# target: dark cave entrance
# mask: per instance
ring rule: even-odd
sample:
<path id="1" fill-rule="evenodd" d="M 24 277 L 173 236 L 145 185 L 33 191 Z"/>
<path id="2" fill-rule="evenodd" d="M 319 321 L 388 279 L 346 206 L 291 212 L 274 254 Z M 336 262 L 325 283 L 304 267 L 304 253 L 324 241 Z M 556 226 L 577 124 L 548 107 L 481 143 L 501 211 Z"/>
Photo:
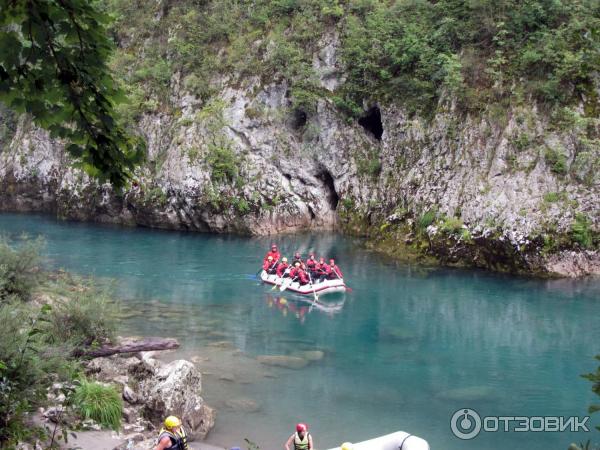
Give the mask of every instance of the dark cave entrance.
<path id="1" fill-rule="evenodd" d="M 308 116 L 306 112 L 300 109 L 295 109 L 292 113 L 290 119 L 290 123 L 291 127 L 295 130 L 300 130 L 305 126 L 307 122 Z"/>
<path id="2" fill-rule="evenodd" d="M 383 126 L 381 120 L 381 114 L 380 109 L 376 106 L 374 106 L 368 110 L 365 115 L 358 120 L 358 122 L 363 128 L 374 136 L 377 140 L 381 140 L 383 132 Z"/>
<path id="3" fill-rule="evenodd" d="M 327 200 L 332 210 L 335 211 L 337 207 L 339 201 L 339 197 L 335 189 L 334 180 L 332 176 L 329 171 L 324 170 L 318 174 L 317 178 L 322 181 L 323 185 L 326 189 L 327 193 Z"/>

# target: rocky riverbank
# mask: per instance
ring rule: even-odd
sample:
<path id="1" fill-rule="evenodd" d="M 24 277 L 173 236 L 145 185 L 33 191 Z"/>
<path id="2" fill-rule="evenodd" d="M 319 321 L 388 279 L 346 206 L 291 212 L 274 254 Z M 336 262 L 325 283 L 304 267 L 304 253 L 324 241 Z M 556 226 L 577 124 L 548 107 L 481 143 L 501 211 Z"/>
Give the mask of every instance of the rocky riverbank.
<path id="1" fill-rule="evenodd" d="M 204 105 L 181 93 L 181 117 L 146 116 L 141 126 L 149 142 L 149 162 L 141 167 L 132 187 L 117 194 L 107 185 L 101 185 L 71 166 L 61 144 L 53 141 L 22 117 L 0 156 L 0 211 L 45 211 L 61 218 L 204 232 L 256 234 L 331 229 L 366 237 L 370 246 L 398 258 L 545 276 L 580 276 L 600 273 L 600 254 L 597 249 L 600 212 L 597 172 L 578 160 L 577 137 L 564 131 L 536 139 L 565 149 L 564 159 L 587 173 L 566 172 L 558 174 L 538 143 L 515 152 L 514 139 L 533 131 L 521 124 L 518 117 L 529 117 L 536 129 L 544 130 L 543 118 L 528 110 L 513 111 L 514 118 L 501 127 L 483 118 L 478 122 L 457 123 L 449 116 L 438 117 L 436 125 L 410 120 L 395 108 L 380 109 L 384 131 L 380 141 L 357 125 L 348 125 L 328 102 L 320 102 L 317 112 L 299 132 L 290 125 L 284 85 L 261 87 L 254 98 L 247 89 L 225 90 L 219 105 Z M 216 180 L 202 143 L 208 139 L 205 123 L 194 118 L 207 109 L 224 121 L 218 130 L 229 142 L 236 177 Z M 247 109 L 256 103 L 266 116 L 247 118 Z M 308 127 L 318 131 L 317 137 L 307 138 Z M 192 150 L 200 153 L 193 158 L 189 154 Z"/>
<path id="2" fill-rule="evenodd" d="M 201 396 L 202 390 L 202 375 L 190 361 L 177 360 L 164 364 L 154 357 L 155 352 L 141 352 L 134 355 L 117 355 L 92 359 L 86 364 L 85 373 L 90 379 L 115 386 L 121 394 L 124 402 L 122 430 L 116 435 L 106 432 L 105 438 L 112 442 L 112 449 L 152 449 L 155 444 L 157 433 L 165 416 L 176 415 L 182 418 L 190 440 L 203 440 L 214 426 L 216 411 L 206 404 Z M 63 385 L 54 384 L 48 393 L 49 407 L 40 409 L 41 416 L 51 425 L 58 422 L 65 423 L 68 419 L 69 429 L 100 431 L 100 426 L 90 420 L 81 421 L 74 417 L 67 418 L 63 413 L 65 409 L 64 403 Z"/>

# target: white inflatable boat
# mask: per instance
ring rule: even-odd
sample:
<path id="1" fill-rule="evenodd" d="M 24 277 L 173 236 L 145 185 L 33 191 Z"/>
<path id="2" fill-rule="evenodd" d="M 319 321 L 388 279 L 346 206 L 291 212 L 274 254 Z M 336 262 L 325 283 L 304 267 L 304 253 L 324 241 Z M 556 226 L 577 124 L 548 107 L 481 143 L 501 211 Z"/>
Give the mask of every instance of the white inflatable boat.
<path id="1" fill-rule="evenodd" d="M 355 450 L 430 450 L 429 444 L 423 439 L 405 432 L 400 431 L 386 435 L 362 442 L 354 443 L 345 446 L 344 450 L 348 449 Z M 341 450 L 343 447 L 339 447 L 330 450 Z"/>
<path id="2" fill-rule="evenodd" d="M 339 292 L 345 292 L 346 288 L 343 279 L 328 280 L 324 280 L 320 282 L 310 283 L 301 286 L 299 282 L 292 282 L 291 277 L 283 278 L 279 277 L 275 274 L 268 274 L 264 269 L 260 275 L 261 280 L 265 283 L 278 286 L 281 291 L 288 291 L 304 295 L 319 296 L 330 293 Z"/>

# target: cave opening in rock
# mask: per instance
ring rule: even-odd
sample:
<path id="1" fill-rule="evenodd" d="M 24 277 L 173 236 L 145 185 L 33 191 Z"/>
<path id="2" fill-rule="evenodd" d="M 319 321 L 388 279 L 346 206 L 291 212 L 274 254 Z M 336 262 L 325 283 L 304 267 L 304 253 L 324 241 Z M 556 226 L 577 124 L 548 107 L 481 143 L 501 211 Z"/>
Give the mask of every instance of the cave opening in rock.
<path id="1" fill-rule="evenodd" d="M 296 130 L 299 130 L 305 126 L 307 122 L 308 117 L 306 112 L 300 109 L 294 109 L 291 114 L 290 123 L 291 127 Z"/>
<path id="2" fill-rule="evenodd" d="M 376 106 L 374 106 L 368 110 L 365 115 L 358 120 L 359 124 L 367 131 L 373 135 L 377 140 L 381 140 L 383 132 L 383 127 L 381 119 L 381 114 L 380 109 Z"/>
<path id="3" fill-rule="evenodd" d="M 339 197 L 335 189 L 334 179 L 328 170 L 324 170 L 316 176 L 322 182 L 327 192 L 327 200 L 332 210 L 336 211 L 339 200 Z"/>

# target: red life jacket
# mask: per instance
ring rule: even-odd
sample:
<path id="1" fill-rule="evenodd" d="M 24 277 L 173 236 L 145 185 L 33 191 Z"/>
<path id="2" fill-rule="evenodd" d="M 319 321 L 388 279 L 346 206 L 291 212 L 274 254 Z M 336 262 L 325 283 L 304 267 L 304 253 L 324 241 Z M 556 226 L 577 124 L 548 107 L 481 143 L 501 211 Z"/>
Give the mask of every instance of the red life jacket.
<path id="1" fill-rule="evenodd" d="M 300 281 L 303 284 L 308 283 L 308 277 L 306 273 L 302 268 L 298 268 L 294 267 L 290 272 L 290 276 L 292 279 L 297 277 L 296 281 Z"/>
<path id="2" fill-rule="evenodd" d="M 308 276 L 306 272 L 304 270 L 300 269 L 298 272 L 298 277 L 301 284 L 305 284 L 309 282 Z"/>
<path id="3" fill-rule="evenodd" d="M 317 261 L 313 259 L 309 259 L 306 261 L 306 265 L 309 270 L 315 270 L 315 269 L 317 265 Z"/>
<path id="4" fill-rule="evenodd" d="M 280 255 L 279 251 L 268 251 L 264 258 L 265 262 L 266 261 L 269 255 L 273 257 L 273 262 L 275 262 L 279 260 L 280 259 Z"/>
<path id="5" fill-rule="evenodd" d="M 331 267 L 326 263 L 321 263 L 323 264 L 319 264 L 319 272 L 320 274 L 329 275 L 331 274 Z"/>
<path id="6" fill-rule="evenodd" d="M 282 277 L 285 271 L 289 266 L 289 264 L 282 262 L 278 264 L 276 271 L 277 276 Z"/>
<path id="7" fill-rule="evenodd" d="M 331 272 L 331 274 L 332 278 L 336 278 L 337 279 L 338 277 L 339 276 L 339 278 L 343 278 L 343 274 L 339 267 L 336 265 L 335 265 L 331 267 L 332 274 Z M 338 276 L 335 275 L 337 274 Z"/>

